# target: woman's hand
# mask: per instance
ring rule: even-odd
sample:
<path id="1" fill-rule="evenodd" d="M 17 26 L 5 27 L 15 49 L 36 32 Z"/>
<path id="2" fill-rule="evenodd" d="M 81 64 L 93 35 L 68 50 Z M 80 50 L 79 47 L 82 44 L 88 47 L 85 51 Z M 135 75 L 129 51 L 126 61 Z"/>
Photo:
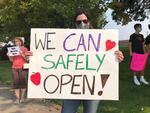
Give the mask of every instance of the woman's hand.
<path id="1" fill-rule="evenodd" d="M 115 51 L 115 53 L 120 63 L 121 62 L 125 59 L 124 58 L 123 53 L 119 50 L 117 51 Z"/>
<path id="2" fill-rule="evenodd" d="M 28 51 L 24 53 L 26 57 L 27 61 L 29 61 L 29 57 L 32 56 L 33 56 L 33 52 L 29 51 Z"/>
<path id="3" fill-rule="evenodd" d="M 28 56 L 32 56 L 33 54 L 33 52 L 29 51 L 25 52 L 25 55 Z"/>
<path id="4" fill-rule="evenodd" d="M 9 58 L 9 53 L 7 53 L 6 54 Z"/>

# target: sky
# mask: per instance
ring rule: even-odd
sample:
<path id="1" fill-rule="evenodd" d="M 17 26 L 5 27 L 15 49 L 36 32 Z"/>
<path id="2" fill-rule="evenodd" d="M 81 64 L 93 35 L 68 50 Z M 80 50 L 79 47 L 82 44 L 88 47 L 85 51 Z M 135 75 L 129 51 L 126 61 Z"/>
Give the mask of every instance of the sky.
<path id="1" fill-rule="evenodd" d="M 119 31 L 119 40 L 128 40 L 131 34 L 135 32 L 134 29 L 134 24 L 139 23 L 143 24 L 142 25 L 142 30 L 141 34 L 143 34 L 145 38 L 148 34 L 149 32 L 150 34 L 150 30 L 148 28 L 148 24 L 150 24 L 150 19 L 148 20 L 147 18 L 146 20 L 141 22 L 139 21 L 134 21 L 130 22 L 126 25 L 122 26 L 123 25 L 117 25 L 115 21 L 113 20 L 112 19 L 111 14 L 112 10 L 109 9 L 106 13 L 106 17 L 107 17 L 108 24 L 106 24 L 105 29 L 118 29 Z"/>

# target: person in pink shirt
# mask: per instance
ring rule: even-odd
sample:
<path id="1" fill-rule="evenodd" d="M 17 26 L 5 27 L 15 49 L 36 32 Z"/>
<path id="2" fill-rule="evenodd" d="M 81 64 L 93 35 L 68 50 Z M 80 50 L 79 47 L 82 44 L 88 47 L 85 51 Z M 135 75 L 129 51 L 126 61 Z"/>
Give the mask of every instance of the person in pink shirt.
<path id="1" fill-rule="evenodd" d="M 20 54 L 16 56 L 9 56 L 9 54 L 7 54 L 9 58 L 9 59 L 12 63 L 12 67 L 13 79 L 13 86 L 15 93 L 16 98 L 15 103 L 19 104 L 20 103 L 25 101 L 25 94 L 27 86 L 27 69 L 26 71 L 23 67 L 26 62 L 27 64 L 27 60 L 26 57 L 25 52 L 27 52 L 27 48 L 25 47 L 24 46 L 23 40 L 21 38 L 17 37 L 14 40 L 14 42 L 15 46 L 19 46 L 20 50 Z"/>

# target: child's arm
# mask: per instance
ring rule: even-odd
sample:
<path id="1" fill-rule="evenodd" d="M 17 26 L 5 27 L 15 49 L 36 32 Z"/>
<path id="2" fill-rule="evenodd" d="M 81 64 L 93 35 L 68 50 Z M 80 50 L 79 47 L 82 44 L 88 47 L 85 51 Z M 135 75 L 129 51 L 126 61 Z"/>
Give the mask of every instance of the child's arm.
<path id="1" fill-rule="evenodd" d="M 146 53 L 145 44 L 146 43 L 143 43 L 143 47 L 144 53 Z"/>
<path id="2" fill-rule="evenodd" d="M 129 48 L 130 56 L 132 56 L 132 46 L 131 48 L 132 43 L 130 41 L 129 43 Z"/>

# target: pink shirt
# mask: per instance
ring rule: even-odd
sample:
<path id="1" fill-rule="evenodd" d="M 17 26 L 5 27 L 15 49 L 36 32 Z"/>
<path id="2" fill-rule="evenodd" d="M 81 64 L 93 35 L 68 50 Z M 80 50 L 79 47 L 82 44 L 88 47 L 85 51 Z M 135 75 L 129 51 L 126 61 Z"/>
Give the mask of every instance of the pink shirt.
<path id="1" fill-rule="evenodd" d="M 16 56 L 14 56 L 13 59 L 12 69 L 13 68 L 17 69 L 20 68 L 18 69 L 23 68 L 24 63 L 26 63 L 25 59 L 20 55 Z M 27 50 L 27 48 L 23 47 L 21 47 L 22 54 L 23 52 L 24 54 Z"/>

